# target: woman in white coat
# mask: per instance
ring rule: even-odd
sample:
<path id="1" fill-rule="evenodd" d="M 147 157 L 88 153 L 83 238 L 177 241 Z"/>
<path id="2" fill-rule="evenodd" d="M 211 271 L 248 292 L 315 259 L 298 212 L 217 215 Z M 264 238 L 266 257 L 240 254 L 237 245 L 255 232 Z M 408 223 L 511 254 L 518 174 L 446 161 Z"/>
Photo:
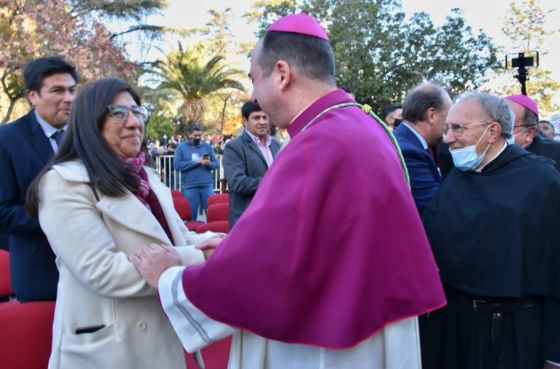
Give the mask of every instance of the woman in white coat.
<path id="1" fill-rule="evenodd" d="M 53 340 L 49 369 L 156 368 L 185 368 L 184 351 L 162 309 L 155 289 L 150 287 L 126 257 L 137 250 L 151 244 L 175 246 L 183 265 L 204 262 L 204 253 L 192 246 L 219 235 L 212 233 L 198 235 L 188 230 L 175 212 L 170 191 L 159 179 L 157 173 L 145 163 L 148 159 L 144 134 L 148 113 L 141 105 L 139 97 L 127 83 L 119 79 L 112 78 L 93 82 L 85 86 L 74 101 L 67 133 L 53 162 L 38 176 L 28 195 L 28 209 L 36 214 L 54 252 L 60 274 L 53 330 Z"/>

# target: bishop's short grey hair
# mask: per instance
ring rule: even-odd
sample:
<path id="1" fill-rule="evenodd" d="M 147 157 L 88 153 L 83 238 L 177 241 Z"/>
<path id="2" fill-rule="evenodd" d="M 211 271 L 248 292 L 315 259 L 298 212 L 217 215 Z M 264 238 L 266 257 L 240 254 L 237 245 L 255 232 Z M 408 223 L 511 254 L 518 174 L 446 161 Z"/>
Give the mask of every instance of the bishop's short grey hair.
<path id="1" fill-rule="evenodd" d="M 456 99 L 455 104 L 457 104 L 472 99 L 476 100 L 485 113 L 492 119 L 500 123 L 502 129 L 501 136 L 507 139 L 512 136 L 512 131 L 513 123 L 515 120 L 515 116 L 505 99 L 485 93 L 463 93 Z"/>

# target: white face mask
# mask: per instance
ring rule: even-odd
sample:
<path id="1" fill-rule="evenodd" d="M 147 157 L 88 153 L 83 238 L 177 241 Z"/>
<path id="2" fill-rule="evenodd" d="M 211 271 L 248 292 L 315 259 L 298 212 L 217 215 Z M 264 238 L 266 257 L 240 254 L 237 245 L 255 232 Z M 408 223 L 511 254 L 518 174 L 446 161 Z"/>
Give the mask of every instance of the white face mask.
<path id="1" fill-rule="evenodd" d="M 488 129 L 489 125 L 474 145 L 473 145 L 458 149 L 451 149 L 449 150 L 452 156 L 453 164 L 459 169 L 463 171 L 475 170 L 485 157 L 487 151 L 491 144 L 488 145 L 481 155 L 477 155 L 476 151 L 476 147 Z"/>

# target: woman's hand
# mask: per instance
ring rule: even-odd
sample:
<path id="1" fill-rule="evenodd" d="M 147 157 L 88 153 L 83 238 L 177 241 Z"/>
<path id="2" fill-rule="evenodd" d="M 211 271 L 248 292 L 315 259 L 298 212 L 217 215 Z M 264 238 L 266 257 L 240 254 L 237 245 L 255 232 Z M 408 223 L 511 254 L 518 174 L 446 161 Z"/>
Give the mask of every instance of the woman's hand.
<path id="1" fill-rule="evenodd" d="M 224 236 L 216 236 L 218 237 L 211 238 L 196 245 L 196 248 L 200 250 L 204 253 L 205 259 L 208 260 L 211 256 L 217 247 L 221 242 L 223 240 Z"/>

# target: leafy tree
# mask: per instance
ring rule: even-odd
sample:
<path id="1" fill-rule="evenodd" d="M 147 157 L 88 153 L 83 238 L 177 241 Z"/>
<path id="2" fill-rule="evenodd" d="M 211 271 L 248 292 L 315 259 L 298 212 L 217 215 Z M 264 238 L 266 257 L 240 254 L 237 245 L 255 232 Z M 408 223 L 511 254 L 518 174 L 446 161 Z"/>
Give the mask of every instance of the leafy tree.
<path id="1" fill-rule="evenodd" d="M 231 8 L 228 7 L 222 12 L 211 9 L 209 13 L 211 17 L 210 21 L 206 23 L 206 28 L 203 29 L 201 33 L 208 38 L 207 46 L 209 54 L 221 56 L 225 58 L 228 52 L 228 45 L 234 44 L 234 39 L 231 32 L 229 19 L 231 15 Z"/>
<path id="2" fill-rule="evenodd" d="M 69 10 L 73 18 L 88 19 L 110 19 L 117 20 L 121 22 L 131 22 L 130 27 L 123 32 L 112 34 L 112 38 L 135 32 L 142 32 L 156 36 L 160 36 L 164 30 L 163 27 L 139 23 L 144 16 L 156 13 L 168 4 L 165 0 L 127 0 L 123 1 L 105 0 L 67 0 L 69 6 Z"/>
<path id="3" fill-rule="evenodd" d="M 241 113 L 241 107 L 245 101 L 249 101 L 250 97 L 246 92 L 238 90 L 232 90 L 217 94 L 207 100 L 205 115 L 204 120 L 208 131 L 214 134 L 236 135 L 238 131 L 242 126 Z"/>
<path id="4" fill-rule="evenodd" d="M 502 26 L 502 30 L 517 50 L 526 52 L 536 50 L 540 51 L 541 60 L 549 51 L 544 48 L 543 38 L 547 36 L 558 34 L 559 32 L 547 29 L 547 22 L 552 10 L 547 11 L 542 8 L 537 0 L 526 0 L 521 2 L 511 2 L 509 11 Z M 543 115 L 560 110 L 560 106 L 553 103 L 554 96 L 560 89 L 560 83 L 553 79 L 549 70 L 538 67 L 529 70 L 529 79 L 526 85 L 528 94 L 536 100 Z M 519 83 L 512 78 L 515 72 L 510 70 L 498 74 L 498 78 L 506 76 L 505 81 L 491 86 L 486 86 L 487 90 L 502 95 L 515 94 L 520 92 Z"/>
<path id="5" fill-rule="evenodd" d="M 487 69 L 496 68 L 496 51 L 489 37 L 482 32 L 475 36 L 458 9 L 453 10 L 442 27 L 436 27 L 427 13 L 416 13 L 407 22 L 400 0 L 353 0 L 351 6 L 347 2 L 332 0 L 305 0 L 301 3 L 287 0 L 273 3 L 256 1 L 252 14 L 263 14 L 260 24 L 259 35 L 263 33 L 272 21 L 297 9 L 303 10 L 316 17 L 327 30 L 336 60 L 338 84 L 348 86 L 355 92 L 358 101 L 370 103 L 377 110 L 388 104 L 402 101 L 405 94 L 411 87 L 425 80 L 436 80 L 446 85 L 452 94 L 479 87 L 484 81 Z"/>
<path id="6" fill-rule="evenodd" d="M 164 135 L 171 137 L 175 135 L 176 131 L 176 126 L 173 119 L 167 115 L 163 110 L 159 110 L 155 111 L 152 111 L 147 125 L 146 126 L 146 135 L 150 138 L 154 140 L 158 140 Z"/>
<path id="7" fill-rule="evenodd" d="M 298 0 L 257 0 L 250 9 L 244 16 L 249 24 L 256 21 L 259 23 L 259 29 L 256 35 L 259 38 L 263 36 L 268 26 L 280 17 L 295 12 L 298 7 Z"/>
<path id="8" fill-rule="evenodd" d="M 234 78 L 242 73 L 241 71 L 230 68 L 224 64 L 222 56 L 216 55 L 205 61 L 204 55 L 204 49 L 200 44 L 197 48 L 185 49 L 179 43 L 179 49 L 167 55 L 165 61 L 156 61 L 155 66 L 155 73 L 162 81 L 157 88 L 173 92 L 182 102 L 180 109 L 182 118 L 180 131 L 185 134 L 188 124 L 201 120 L 204 112 L 205 104 L 204 99 L 228 89 L 243 90 L 243 86 Z"/>
<path id="9" fill-rule="evenodd" d="M 146 0 L 112 1 L 52 0 L 48 1 L 36 0 L 0 0 L 0 99 L 7 99 L 7 110 L 1 110 L 4 114 L 3 123 L 10 120 L 16 104 L 24 95 L 22 71 L 28 61 L 39 56 L 59 54 L 76 64 L 84 80 L 106 76 L 120 76 L 125 78 L 133 72 L 135 65 L 127 60 L 123 45 L 116 42 L 112 33 L 101 23 L 101 19 L 106 16 L 128 19 L 138 19 L 142 14 L 160 9 L 164 1 Z"/>
<path id="10" fill-rule="evenodd" d="M 475 37 L 472 33 L 471 27 L 467 25 L 462 12 L 457 8 L 452 10 L 452 14 L 446 18 L 445 24 L 437 30 L 434 59 L 430 62 L 434 67 L 425 77 L 430 80 L 439 80 L 448 86 L 452 95 L 456 95 L 466 90 L 476 90 L 486 79 L 485 75 L 488 70 L 498 68 L 498 63 L 496 55 L 496 49 L 491 40 L 483 31 L 479 29 L 479 35 Z"/>
<path id="11" fill-rule="evenodd" d="M 519 49 L 530 50 L 533 48 L 540 49 L 543 45 L 543 37 L 555 33 L 546 29 L 545 24 L 548 17 L 552 12 L 552 10 L 544 11 L 537 0 L 524 0 L 519 3 L 511 1 L 509 11 L 502 25 L 502 32 L 509 37 L 515 47 Z"/>

